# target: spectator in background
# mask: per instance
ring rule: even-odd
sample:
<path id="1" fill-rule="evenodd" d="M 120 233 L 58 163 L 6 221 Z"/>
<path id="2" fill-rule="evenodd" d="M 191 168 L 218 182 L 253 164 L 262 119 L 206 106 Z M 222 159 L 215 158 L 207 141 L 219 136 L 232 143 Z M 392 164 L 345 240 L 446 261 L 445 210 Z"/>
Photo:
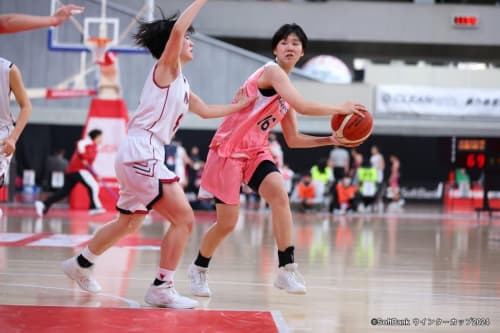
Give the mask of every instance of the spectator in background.
<path id="1" fill-rule="evenodd" d="M 385 162 L 384 158 L 379 149 L 378 146 L 375 145 L 371 147 L 371 153 L 370 162 L 371 166 L 375 168 L 377 173 L 377 191 L 375 200 L 376 200 L 378 210 L 382 213 L 383 207 L 383 198 L 386 186 L 384 182 L 384 178 Z"/>
<path id="2" fill-rule="evenodd" d="M 329 157 L 329 161 L 332 166 L 333 170 L 333 174 L 334 180 L 329 190 L 331 198 L 329 206 L 329 211 L 331 212 L 336 209 L 340 208 L 337 195 L 337 191 L 336 184 L 340 181 L 346 176 L 349 169 L 349 165 L 350 161 L 349 152 L 344 148 L 339 146 L 335 146 L 331 151 Z"/>
<path id="3" fill-rule="evenodd" d="M 348 174 L 354 184 L 357 184 L 357 171 L 359 167 L 363 164 L 363 155 L 360 153 L 355 149 L 351 149 L 351 163 L 350 168 Z"/>
<path id="4" fill-rule="evenodd" d="M 339 146 L 335 146 L 331 151 L 329 156 L 330 160 L 333 170 L 333 175 L 336 182 L 344 178 L 349 170 L 349 164 L 350 160 L 349 153 L 345 148 Z"/>
<path id="5" fill-rule="evenodd" d="M 460 197 L 464 197 L 466 198 L 470 196 L 470 178 L 465 169 L 463 168 L 457 168 L 455 171 L 455 180 L 459 189 Z"/>
<path id="6" fill-rule="evenodd" d="M 400 193 L 399 183 L 400 173 L 400 161 L 398 157 L 396 155 L 392 154 L 390 157 L 391 167 L 391 171 L 389 179 L 389 187 L 391 191 L 392 201 L 394 202 L 398 202 L 401 200 Z"/>
<path id="7" fill-rule="evenodd" d="M 272 154 L 275 160 L 277 168 L 281 168 L 283 166 L 284 162 L 283 151 L 281 146 L 278 140 L 277 139 L 276 134 L 270 131 L 269 136 L 269 142 L 271 154 Z"/>
<path id="8" fill-rule="evenodd" d="M 187 179 L 188 183 L 185 189 L 186 195 L 189 201 L 192 208 L 198 210 L 211 210 L 214 208 L 212 200 L 200 200 L 196 197 L 200 187 L 201 178 L 205 162 L 201 159 L 198 146 L 192 146 L 190 150 L 189 156 L 190 163 L 186 166 L 187 172 Z"/>
<path id="9" fill-rule="evenodd" d="M 370 164 L 369 161 L 365 161 L 362 166 L 358 168 L 357 173 L 359 192 L 360 193 L 363 205 L 360 209 L 361 211 L 365 211 L 365 208 L 370 211 L 371 211 L 376 198 L 378 182 L 377 169 Z"/>
<path id="10" fill-rule="evenodd" d="M 187 154 L 181 142 L 174 137 L 169 145 L 165 145 L 165 160 L 164 162 L 168 169 L 174 172 L 179 178 L 179 183 L 183 189 L 186 189 L 188 182 L 188 178 L 186 166 L 193 164 L 191 160 Z"/>
<path id="11" fill-rule="evenodd" d="M 289 166 L 286 162 L 280 170 L 281 173 L 283 177 L 285 185 L 285 189 L 287 192 L 289 197 L 292 194 L 293 188 L 294 175 L 296 174 L 294 172 Z"/>
<path id="12" fill-rule="evenodd" d="M 322 182 L 326 186 L 330 185 L 333 180 L 334 180 L 332 168 L 328 165 L 328 159 L 324 158 L 322 158 L 318 160 L 318 161 L 311 169 L 311 176 L 313 181 L 318 181 Z"/>
<path id="13" fill-rule="evenodd" d="M 328 196 L 329 192 L 330 194 L 332 184 L 334 179 L 333 176 L 332 168 L 328 165 L 329 161 L 327 158 L 321 158 L 311 169 L 312 180 L 314 183 L 317 196 L 321 195 L 323 197 Z"/>
<path id="14" fill-rule="evenodd" d="M 310 173 L 305 173 L 302 177 L 301 181 L 297 184 L 298 190 L 298 198 L 300 202 L 300 210 L 303 211 L 313 208 L 314 204 L 314 200 L 316 195 L 316 191 L 315 186 L 312 182 L 312 177 Z"/>
<path id="15" fill-rule="evenodd" d="M 53 178 L 56 172 L 62 173 L 64 178 L 64 173 L 68 166 L 69 162 L 64 156 L 65 154 L 65 150 L 61 148 L 57 148 L 53 153 L 53 154 L 47 157 L 45 164 L 43 182 L 43 186 L 47 189 L 52 191 L 56 188 L 59 188 L 63 186 L 55 186 L 54 181 L 58 182 Z M 61 185 L 64 185 L 64 181 L 63 181 Z"/>
<path id="16" fill-rule="evenodd" d="M 377 173 L 377 183 L 380 184 L 384 181 L 384 177 L 385 161 L 383 156 L 380 152 L 379 147 L 375 145 L 371 147 L 371 151 L 370 164 L 376 169 Z"/>
<path id="17" fill-rule="evenodd" d="M 338 200 L 340 208 L 340 214 L 345 214 L 349 210 L 356 210 L 358 204 L 357 200 L 358 194 L 357 196 L 358 187 L 351 182 L 351 178 L 347 177 L 343 177 L 342 181 L 337 182 L 336 187 L 336 191 L 338 196 Z"/>
<path id="18" fill-rule="evenodd" d="M 197 193 L 199 188 L 199 184 L 197 187 L 196 181 L 198 176 L 199 171 L 202 167 L 203 162 L 199 154 L 199 146 L 193 146 L 190 150 L 189 156 L 188 157 L 191 163 L 187 164 L 187 177 L 188 183 L 186 188 L 186 192 L 190 192 Z"/>
<path id="19" fill-rule="evenodd" d="M 105 212 L 99 197 L 99 187 L 97 176 L 91 167 L 97 156 L 98 150 L 98 146 L 102 141 L 102 131 L 98 129 L 93 129 L 88 133 L 88 137 L 80 140 L 77 142 L 75 151 L 69 163 L 64 179 L 64 186 L 43 201 L 35 201 L 35 209 L 38 216 L 42 216 L 47 213 L 51 206 L 69 195 L 71 191 L 78 183 L 82 183 L 88 190 L 90 201 L 90 214 L 97 214 Z"/>
<path id="20" fill-rule="evenodd" d="M 190 150 L 189 157 L 193 163 L 197 162 L 202 160 L 199 153 L 199 147 L 195 145 L 196 146 L 192 146 Z"/>

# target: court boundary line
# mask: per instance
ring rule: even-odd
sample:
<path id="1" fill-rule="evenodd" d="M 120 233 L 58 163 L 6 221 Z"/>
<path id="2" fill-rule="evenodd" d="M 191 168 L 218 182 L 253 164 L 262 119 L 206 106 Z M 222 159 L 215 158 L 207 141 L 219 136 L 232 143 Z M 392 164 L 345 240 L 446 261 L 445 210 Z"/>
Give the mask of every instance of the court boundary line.
<path id="1" fill-rule="evenodd" d="M 0 282 L 0 286 L 22 287 L 33 288 L 37 288 L 63 291 L 74 292 L 75 290 L 83 294 L 88 294 L 98 296 L 102 296 L 121 301 L 129 305 L 128 308 L 144 308 L 140 303 L 133 300 L 118 296 L 110 294 L 103 293 L 93 294 L 82 290 L 70 288 L 52 287 L 48 286 L 28 284 L 16 283 L 6 283 Z M 72 306 L 67 306 L 70 307 Z M 78 306 L 73 306 L 76 307 Z"/>

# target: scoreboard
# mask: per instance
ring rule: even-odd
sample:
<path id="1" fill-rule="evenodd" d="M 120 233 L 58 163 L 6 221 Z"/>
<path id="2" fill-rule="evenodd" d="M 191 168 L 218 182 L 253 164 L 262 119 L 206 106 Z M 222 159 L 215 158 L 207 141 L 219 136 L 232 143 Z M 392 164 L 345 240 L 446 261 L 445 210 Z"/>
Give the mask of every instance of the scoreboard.
<path id="1" fill-rule="evenodd" d="M 457 167 L 464 168 L 468 170 L 478 169 L 488 171 L 500 171 L 500 138 L 483 138 L 479 139 L 469 138 L 454 138 L 452 141 L 452 163 Z"/>
<path id="2" fill-rule="evenodd" d="M 477 174 L 478 172 L 484 175 L 485 182 L 490 189 L 500 189 L 500 138 L 452 138 L 451 147 L 452 147 L 451 156 L 452 165 L 456 168 L 465 168 L 469 174 Z"/>
<path id="3" fill-rule="evenodd" d="M 454 143 L 452 141 L 452 148 L 455 144 L 455 148 L 454 155 L 452 151 L 452 158 L 455 154 L 455 166 L 460 168 L 471 169 L 484 169 L 486 165 L 486 139 L 477 139 L 463 138 L 465 139 L 457 138 Z"/>

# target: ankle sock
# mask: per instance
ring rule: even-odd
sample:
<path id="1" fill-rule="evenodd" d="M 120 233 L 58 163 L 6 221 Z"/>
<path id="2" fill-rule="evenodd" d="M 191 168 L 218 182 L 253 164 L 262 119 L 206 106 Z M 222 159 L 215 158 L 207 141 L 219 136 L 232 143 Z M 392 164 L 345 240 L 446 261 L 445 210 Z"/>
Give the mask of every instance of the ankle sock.
<path id="1" fill-rule="evenodd" d="M 80 267 L 84 268 L 88 268 L 92 266 L 94 264 L 88 260 L 81 254 L 77 257 L 77 262 Z"/>
<path id="2" fill-rule="evenodd" d="M 175 271 L 162 268 L 158 268 L 158 271 L 155 279 L 153 283 L 153 285 L 157 286 L 162 284 L 166 282 L 173 282 L 173 278 L 175 273 Z"/>
<path id="3" fill-rule="evenodd" d="M 289 247 L 284 250 L 286 251 L 279 251 L 278 249 L 279 267 L 282 267 L 290 263 L 293 263 L 294 261 L 294 246 L 289 246 Z"/>
<path id="4" fill-rule="evenodd" d="M 211 257 L 205 257 L 199 252 L 197 257 L 195 261 L 194 260 L 194 265 L 205 268 L 208 268 Z"/>

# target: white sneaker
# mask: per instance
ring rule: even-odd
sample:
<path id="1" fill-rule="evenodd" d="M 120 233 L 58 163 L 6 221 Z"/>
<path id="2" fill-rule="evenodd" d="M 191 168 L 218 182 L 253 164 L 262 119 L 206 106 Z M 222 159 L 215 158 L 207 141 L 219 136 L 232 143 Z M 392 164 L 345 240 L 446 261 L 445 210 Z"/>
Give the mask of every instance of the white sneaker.
<path id="1" fill-rule="evenodd" d="M 201 267 L 193 264 L 190 264 L 188 271 L 188 277 L 190 281 L 190 287 L 192 295 L 196 296 L 207 297 L 211 297 L 211 292 L 208 285 L 207 275 L 208 273 L 208 268 Z"/>
<path id="2" fill-rule="evenodd" d="M 41 217 L 42 216 L 44 215 L 45 205 L 42 201 L 38 201 L 38 200 L 34 203 L 37 216 Z"/>
<path id="3" fill-rule="evenodd" d="M 95 215 L 102 214 L 106 212 L 106 209 L 105 209 L 101 207 L 101 208 L 90 209 L 89 211 L 89 215 Z"/>
<path id="4" fill-rule="evenodd" d="M 61 263 L 61 267 L 63 271 L 70 279 L 74 280 L 78 284 L 81 289 L 92 293 L 96 293 L 100 292 L 102 288 L 92 276 L 92 268 L 83 268 L 78 265 L 76 257 L 73 257 L 65 260 Z"/>
<path id="5" fill-rule="evenodd" d="M 279 289 L 285 289 L 286 292 L 294 294 L 305 294 L 306 290 L 305 283 L 303 278 L 300 274 L 297 269 L 298 265 L 295 263 L 291 263 L 279 268 L 278 274 L 274 282 L 274 286 Z"/>
<path id="6" fill-rule="evenodd" d="M 160 307 L 164 307 L 178 309 L 189 309 L 198 306 L 198 301 L 179 295 L 171 283 L 166 282 L 158 286 L 152 285 L 149 288 L 146 294 L 144 299 L 146 303 L 153 306 Z"/>

